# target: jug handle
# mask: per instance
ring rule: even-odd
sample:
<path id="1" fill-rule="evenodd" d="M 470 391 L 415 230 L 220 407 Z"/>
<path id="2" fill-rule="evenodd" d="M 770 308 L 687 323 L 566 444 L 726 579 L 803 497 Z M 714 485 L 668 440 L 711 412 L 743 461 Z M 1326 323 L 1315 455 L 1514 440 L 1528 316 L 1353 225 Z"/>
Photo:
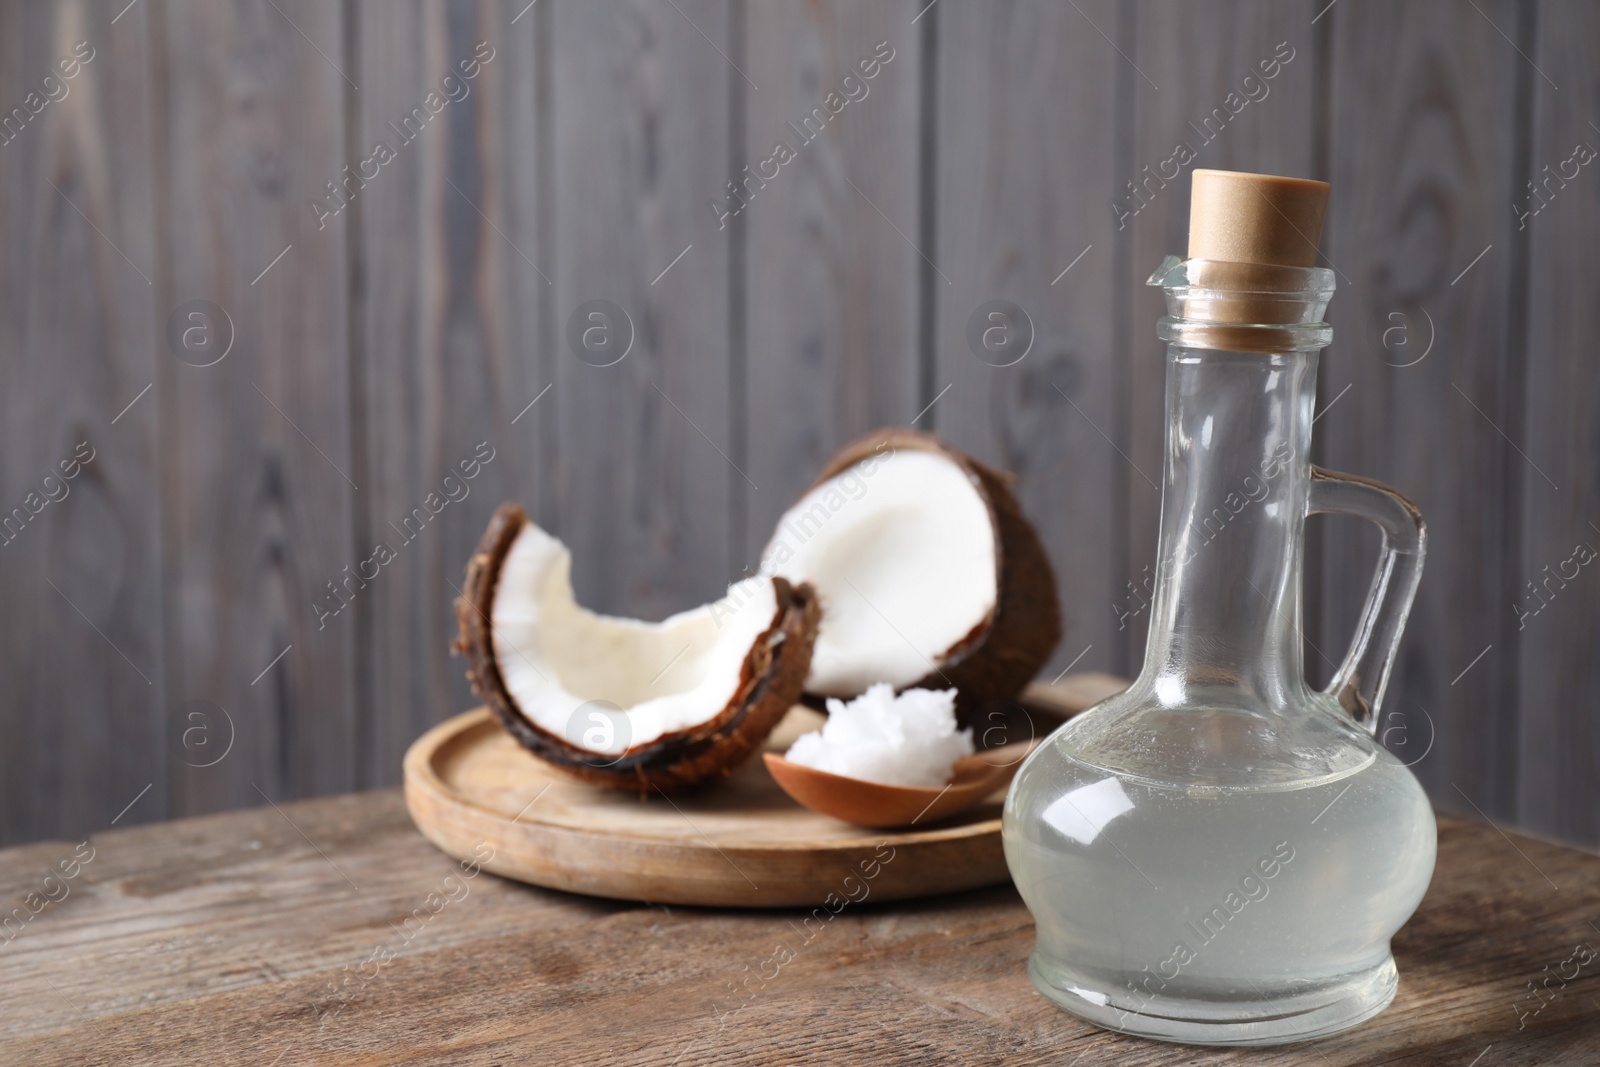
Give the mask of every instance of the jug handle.
<path id="1" fill-rule="evenodd" d="M 1331 513 L 1355 515 L 1374 523 L 1382 531 L 1382 545 L 1377 566 L 1351 647 L 1325 692 L 1370 732 L 1375 732 L 1381 704 L 1420 579 L 1426 548 L 1426 527 L 1418 508 L 1393 488 L 1376 481 L 1313 466 L 1307 514 Z"/>

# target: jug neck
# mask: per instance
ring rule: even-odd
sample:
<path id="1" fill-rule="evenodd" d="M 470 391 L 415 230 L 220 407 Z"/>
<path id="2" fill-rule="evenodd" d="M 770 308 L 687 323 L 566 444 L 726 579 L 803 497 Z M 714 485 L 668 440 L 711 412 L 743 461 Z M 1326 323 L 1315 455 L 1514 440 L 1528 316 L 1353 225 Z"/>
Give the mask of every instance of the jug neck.
<path id="1" fill-rule="evenodd" d="M 1166 383 L 1166 425 L 1157 580 L 1142 679 L 1163 703 L 1194 706 L 1211 703 L 1203 691 L 1244 691 L 1251 704 L 1280 707 L 1295 703 L 1307 693 L 1302 664 L 1301 602 L 1304 526 L 1311 481 L 1310 449 L 1318 353 L 1331 331 L 1319 320 L 1332 285 L 1329 271 L 1303 271 L 1275 280 L 1272 292 L 1202 289 L 1193 284 L 1211 263 L 1173 261 L 1151 280 L 1166 287 L 1171 315 L 1161 320 L 1160 334 L 1169 341 Z M 1218 322 L 1208 317 L 1218 309 L 1255 309 L 1256 322 Z"/>

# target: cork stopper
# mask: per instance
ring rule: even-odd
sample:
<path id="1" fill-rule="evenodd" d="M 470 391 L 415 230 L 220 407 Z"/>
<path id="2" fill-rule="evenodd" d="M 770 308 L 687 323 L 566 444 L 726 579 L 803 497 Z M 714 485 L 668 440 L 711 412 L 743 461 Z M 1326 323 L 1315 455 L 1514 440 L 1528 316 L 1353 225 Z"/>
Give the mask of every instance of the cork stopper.
<path id="1" fill-rule="evenodd" d="M 1191 211 L 1188 258 L 1307 268 L 1314 266 L 1330 186 L 1320 181 L 1250 173 L 1198 169 L 1192 172 Z"/>
<path id="2" fill-rule="evenodd" d="M 1206 287 L 1215 291 L 1206 301 L 1190 301 L 1186 314 L 1194 320 L 1230 324 L 1274 324 L 1295 321 L 1301 303 L 1283 296 L 1285 268 L 1314 268 L 1330 186 L 1320 181 L 1250 173 L 1198 169 L 1192 172 L 1191 211 L 1188 258 L 1208 261 Z M 1213 337 L 1218 344 L 1243 350 L 1258 350 L 1264 342 L 1245 330 Z"/>

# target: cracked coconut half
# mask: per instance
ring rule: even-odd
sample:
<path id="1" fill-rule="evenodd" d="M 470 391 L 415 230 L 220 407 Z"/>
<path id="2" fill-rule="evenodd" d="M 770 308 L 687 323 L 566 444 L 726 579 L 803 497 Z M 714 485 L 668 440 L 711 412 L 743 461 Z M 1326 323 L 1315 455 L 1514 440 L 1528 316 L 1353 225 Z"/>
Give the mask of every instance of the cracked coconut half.
<path id="1" fill-rule="evenodd" d="M 468 565 L 464 596 L 456 602 L 460 633 L 456 647 L 469 659 L 468 679 L 504 727 L 531 752 L 576 777 L 619 788 L 670 792 L 726 775 L 753 753 L 800 696 L 818 623 L 818 607 L 810 588 L 780 579 L 752 578 L 735 585 L 724 600 L 653 623 L 599 615 L 576 604 L 570 580 L 570 553 L 560 542 L 531 522 L 521 508 L 508 502 L 498 509 Z"/>
<path id="2" fill-rule="evenodd" d="M 958 708 L 965 722 L 988 701 L 1014 699 L 1047 661 L 1062 636 L 1054 575 L 1043 547 L 1011 491 L 1009 478 L 924 433 L 890 428 L 859 439 L 832 458 L 817 481 L 783 517 L 763 554 L 762 573 L 815 587 L 823 614 L 806 684 L 808 702 L 859 696 L 875 683 L 887 682 L 898 691 L 913 687 L 958 690 Z"/>

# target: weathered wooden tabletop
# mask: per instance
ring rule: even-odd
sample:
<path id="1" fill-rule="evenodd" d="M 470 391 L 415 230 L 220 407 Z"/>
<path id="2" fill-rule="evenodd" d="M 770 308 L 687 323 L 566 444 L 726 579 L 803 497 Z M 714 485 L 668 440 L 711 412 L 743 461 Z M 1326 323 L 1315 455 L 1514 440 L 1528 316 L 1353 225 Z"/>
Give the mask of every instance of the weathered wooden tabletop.
<path id="1" fill-rule="evenodd" d="M 1153 1043 L 1100 1031 L 1054 1008 L 1032 990 L 1023 967 L 1034 936 L 1029 915 L 1009 886 L 907 904 L 851 903 L 825 924 L 802 927 L 803 912 L 723 912 L 572 897 L 464 871 L 414 831 L 396 791 L 381 791 L 96 834 L 87 843 L 48 841 L 0 852 L 0 900 L 36 913 L 0 934 L 0 1064 L 455 1064 L 1003 1064 L 1437 1064 L 1463 1067 L 1600 1062 L 1600 857 L 1454 819 L 1441 818 L 1438 869 L 1426 901 L 1394 943 L 1402 976 L 1399 997 L 1384 1015 L 1353 1032 L 1317 1042 L 1264 1050 L 1209 1050 Z"/>

